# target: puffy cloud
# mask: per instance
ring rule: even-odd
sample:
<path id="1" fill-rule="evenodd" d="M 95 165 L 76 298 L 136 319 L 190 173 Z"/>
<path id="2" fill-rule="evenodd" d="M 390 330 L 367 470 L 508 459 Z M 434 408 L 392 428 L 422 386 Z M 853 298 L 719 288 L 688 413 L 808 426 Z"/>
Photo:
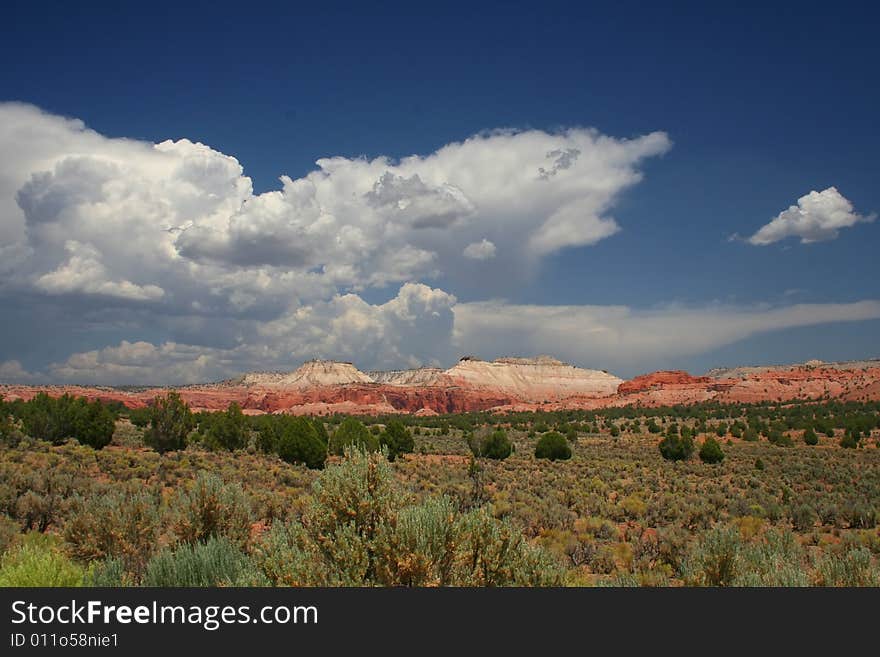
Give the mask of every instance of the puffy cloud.
<path id="1" fill-rule="evenodd" d="M 475 242 L 470 244 L 464 249 L 463 254 L 466 258 L 477 260 L 488 260 L 494 258 L 496 254 L 496 248 L 494 243 L 484 238 L 479 242 Z"/>
<path id="2" fill-rule="evenodd" d="M 473 298 L 475 272 L 487 295 L 529 273 L 540 260 L 563 249 L 594 244 L 621 230 L 612 212 L 621 194 L 640 180 L 643 162 L 670 149 L 669 137 L 660 132 L 622 140 L 580 127 L 552 133 L 537 130 L 488 132 L 401 160 L 333 157 L 319 159 L 314 170 L 297 179 L 282 175 L 279 189 L 256 195 L 240 163 L 233 157 L 185 139 L 155 144 L 102 136 L 75 120 L 48 114 L 30 105 L 0 103 L 0 300 L 16 307 L 52 307 L 70 333 L 107 336 L 116 345 L 79 352 L 34 374 L 12 360 L 0 365 L 0 378 L 95 383 L 185 383 L 222 378 L 253 369 L 293 367 L 313 356 L 352 360 L 364 368 L 448 364 L 462 351 L 486 355 L 550 352 L 582 364 L 615 366 L 657 353 L 691 354 L 777 328 L 877 316 L 877 303 L 766 308 L 671 308 L 649 311 L 613 306 L 540 307 L 490 303 L 458 303 L 452 293 L 413 282 L 443 275 L 445 288 Z M 808 195 L 755 234 L 751 243 L 769 243 L 790 234 L 807 241 L 832 238 L 840 228 L 874 218 L 857 216 L 848 201 L 832 188 Z M 391 285 L 400 285 L 397 295 L 381 304 L 366 301 Z"/>
<path id="3" fill-rule="evenodd" d="M 820 192 L 814 191 L 798 199 L 797 204 L 780 213 L 773 219 L 748 238 L 748 242 L 754 245 L 767 245 L 794 236 L 801 238 L 801 243 L 808 243 L 836 239 L 841 229 L 850 227 L 861 222 L 872 222 L 877 215 L 862 216 L 855 212 L 852 203 L 838 192 L 836 188 L 832 186 Z"/>
<path id="4" fill-rule="evenodd" d="M 468 290 L 478 260 L 483 287 L 510 285 L 511 271 L 526 277 L 540 258 L 559 249 L 594 243 L 618 229 L 609 213 L 622 191 L 639 181 L 642 161 L 669 149 L 669 138 L 659 132 L 632 139 L 617 139 L 579 128 L 552 133 L 537 130 L 488 132 L 401 160 L 334 157 L 318 159 L 315 170 L 297 179 L 281 175 L 281 188 L 256 195 L 240 163 L 233 157 L 186 139 L 153 143 L 104 137 L 77 120 L 49 114 L 26 104 L 0 103 L 0 177 L 0 292 L 6 299 L 39 296 L 72 318 L 69 329 L 78 329 L 70 309 L 85 304 L 79 327 L 119 332 L 126 327 L 130 341 L 149 335 L 199 336 L 205 349 L 228 349 L 231 339 L 247 345 L 261 332 L 287 325 L 291 344 L 271 345 L 283 363 L 293 357 L 338 353 L 357 357 L 359 347 L 374 350 L 377 361 L 398 365 L 421 361 L 415 343 L 386 346 L 407 325 L 392 312 L 402 301 L 372 307 L 355 294 L 367 289 L 445 276 L 450 287 Z M 446 310 L 416 323 L 441 345 L 448 344 L 452 316 L 448 299 Z M 96 351 L 93 366 L 117 379 L 127 370 L 108 369 L 118 353 Z M 64 379 L 85 369 L 69 363 L 55 372 Z M 300 343 L 299 336 L 323 331 L 329 334 Z"/>
<path id="5" fill-rule="evenodd" d="M 560 208 L 547 219 L 539 231 L 531 235 L 529 243 L 535 253 L 542 255 L 548 254 L 570 245 L 591 245 L 618 232 L 621 228 L 613 218 L 599 216 L 593 207 L 591 199 L 580 199 Z"/>
<path id="6" fill-rule="evenodd" d="M 616 140 L 589 130 L 573 129 L 556 135 L 538 131 L 488 133 L 448 145 L 427 156 L 412 156 L 395 163 L 383 157 L 370 160 L 339 157 L 319 159 L 318 169 L 297 180 L 282 176 L 282 190 L 250 198 L 232 216 L 185 226 L 175 243 L 180 254 L 195 261 L 240 265 L 321 268 L 337 282 L 352 287 L 380 285 L 438 274 L 457 277 L 468 246 L 489 236 L 506 256 L 493 266 L 508 269 L 513 261 L 535 260 L 566 247 L 592 245 L 620 229 L 607 213 L 622 191 L 642 178 L 637 166 L 646 158 L 666 151 L 671 143 L 662 132 L 630 140 Z"/>
<path id="7" fill-rule="evenodd" d="M 441 185 L 430 187 L 423 182 L 417 173 L 407 178 L 387 172 L 373 185 L 373 189 L 364 195 L 367 204 L 378 209 L 393 221 L 399 221 L 410 224 L 413 228 L 448 228 L 461 218 L 473 213 L 474 207 L 462 191 L 456 187 L 447 183 Z"/>
<path id="8" fill-rule="evenodd" d="M 274 321 L 261 324 L 258 328 L 259 339 L 281 352 L 287 362 L 299 362 L 314 357 L 343 359 L 357 362 L 368 368 L 411 366 L 441 363 L 452 356 L 453 309 L 457 299 L 447 292 L 424 285 L 408 283 L 402 286 L 396 296 L 384 304 L 369 304 L 356 294 L 337 295 L 328 301 L 300 308 Z"/>
<path id="9" fill-rule="evenodd" d="M 49 374 L 52 380 L 88 384 L 138 384 L 142 385 L 185 384 L 209 381 L 229 372 L 228 364 L 231 359 L 224 350 L 185 345 L 168 342 L 158 346 L 143 341 L 135 342 L 122 341 L 118 346 L 74 354 L 64 362 L 49 366 Z"/>
<path id="10" fill-rule="evenodd" d="M 68 240 L 64 248 L 71 254 L 69 260 L 55 270 L 39 277 L 36 281 L 37 287 L 51 294 L 79 293 L 104 295 L 136 301 L 157 300 L 164 296 L 164 289 L 154 285 L 138 285 L 126 280 L 114 281 L 109 279 L 106 267 L 99 261 L 100 255 L 96 249 L 73 240 Z"/>
<path id="11" fill-rule="evenodd" d="M 537 130 L 488 132 L 445 146 L 425 156 L 410 156 L 399 160 L 334 157 L 318 159 L 315 170 L 298 179 L 282 176 L 280 189 L 257 195 L 237 159 L 186 139 L 155 144 L 104 137 L 75 120 L 54 116 L 22 104 L 0 104 L 0 145 L 9 156 L 0 166 L 0 250 L 19 263 L 7 285 L 54 294 L 100 295 L 126 302 L 158 302 L 163 312 L 241 313 L 261 304 L 281 312 L 293 301 L 312 302 L 339 288 L 357 290 L 441 275 L 466 280 L 468 260 L 489 257 L 489 242 L 498 248 L 490 266 L 500 273 L 525 260 L 532 262 L 563 248 L 593 244 L 619 230 L 609 212 L 621 193 L 641 179 L 641 162 L 670 148 L 669 138 L 659 132 L 632 139 L 616 139 L 585 128 L 550 133 Z"/>

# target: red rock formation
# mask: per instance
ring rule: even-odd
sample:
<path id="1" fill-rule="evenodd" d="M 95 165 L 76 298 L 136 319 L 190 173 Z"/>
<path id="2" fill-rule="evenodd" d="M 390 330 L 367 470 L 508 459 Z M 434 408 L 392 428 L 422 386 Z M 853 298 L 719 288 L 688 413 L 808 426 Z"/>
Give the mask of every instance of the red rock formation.
<path id="1" fill-rule="evenodd" d="M 222 410 L 235 401 L 248 413 L 330 414 L 335 413 L 366 414 L 397 413 L 433 414 L 478 411 L 523 411 L 597 408 L 628 405 L 657 406 L 714 401 L 728 403 L 830 398 L 858 401 L 880 400 L 880 361 L 867 361 L 859 364 L 813 364 L 775 368 L 761 367 L 720 370 L 707 376 L 692 376 L 683 371 L 664 371 L 643 375 L 619 384 L 616 394 L 604 395 L 565 384 L 547 394 L 552 384 L 536 381 L 536 387 L 521 391 L 523 384 L 516 378 L 516 386 L 492 373 L 501 384 L 494 387 L 488 381 L 440 379 L 435 385 L 410 385 L 364 382 L 355 374 L 349 384 L 313 385 L 298 379 L 289 385 L 275 378 L 246 377 L 225 383 L 183 387 L 177 390 L 194 410 Z M 106 402 L 119 402 L 131 408 L 145 407 L 157 396 L 167 394 L 167 389 L 153 388 L 130 390 L 101 387 L 0 385 L 0 394 L 9 399 L 29 399 L 43 390 L 52 396 L 68 394 Z M 551 379 L 559 376 L 558 367 L 551 363 Z M 490 366 L 497 369 L 499 360 Z"/>
<path id="2" fill-rule="evenodd" d="M 515 401 L 508 397 L 471 391 L 459 388 L 400 386 L 373 384 L 351 384 L 345 385 L 314 387 L 298 390 L 287 390 L 251 391 L 243 408 L 253 408 L 268 412 L 295 412 L 299 406 L 324 405 L 329 412 L 333 412 L 335 406 L 352 406 L 371 410 L 367 412 L 392 413 L 414 413 L 422 409 L 428 409 L 437 413 L 453 413 L 485 410 L 509 404 Z"/>
<path id="3" fill-rule="evenodd" d="M 695 377 L 682 370 L 673 370 L 671 371 L 660 371 L 635 377 L 634 379 L 621 383 L 618 387 L 617 391 L 620 396 L 668 386 L 695 385 L 710 383 L 709 377 Z"/>

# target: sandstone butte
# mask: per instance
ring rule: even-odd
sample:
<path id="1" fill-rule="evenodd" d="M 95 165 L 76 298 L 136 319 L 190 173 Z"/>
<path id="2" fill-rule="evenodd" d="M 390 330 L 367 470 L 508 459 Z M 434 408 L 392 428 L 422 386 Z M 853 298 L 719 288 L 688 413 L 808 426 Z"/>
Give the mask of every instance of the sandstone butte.
<path id="1" fill-rule="evenodd" d="M 637 376 L 627 382 L 606 372 L 575 367 L 544 355 L 536 358 L 502 358 L 490 362 L 467 356 L 450 369 L 430 368 L 384 372 L 361 372 L 353 364 L 320 360 L 309 361 L 293 372 L 252 372 L 231 380 L 175 388 L 194 410 L 222 410 L 235 401 L 248 413 L 330 414 L 335 413 L 358 414 L 411 413 L 419 416 L 474 411 L 510 411 L 586 409 L 632 405 L 648 407 L 714 401 L 722 403 L 831 399 L 850 401 L 880 401 L 880 360 L 827 363 L 812 361 L 800 365 L 745 367 L 712 370 L 703 376 L 693 376 L 683 371 L 663 371 Z M 28 399 L 42 391 L 56 397 L 66 393 L 107 402 L 116 400 L 131 408 L 144 407 L 171 388 L 115 388 L 109 387 L 0 385 L 0 394 L 7 399 Z"/>

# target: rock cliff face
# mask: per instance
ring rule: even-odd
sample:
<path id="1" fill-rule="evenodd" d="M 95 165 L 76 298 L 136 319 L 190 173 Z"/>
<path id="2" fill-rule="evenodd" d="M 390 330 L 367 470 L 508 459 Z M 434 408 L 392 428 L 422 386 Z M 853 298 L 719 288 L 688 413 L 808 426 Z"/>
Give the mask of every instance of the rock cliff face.
<path id="1" fill-rule="evenodd" d="M 313 360 L 305 363 L 297 369 L 289 373 L 266 373 L 258 372 L 246 374 L 234 382 L 249 387 L 272 387 L 301 388 L 358 383 L 370 383 L 374 382 L 370 376 L 360 371 L 351 363 L 321 360 Z"/>
<path id="2" fill-rule="evenodd" d="M 372 371 L 367 373 L 376 383 L 400 386 L 429 386 L 438 385 L 439 378 L 445 371 L 441 369 L 424 367 L 422 368 L 408 370 Z"/>
<path id="3" fill-rule="evenodd" d="M 414 413 L 424 409 L 438 413 L 450 413 L 487 410 L 512 403 L 512 399 L 499 395 L 481 394 L 455 388 L 406 386 L 351 384 L 295 390 L 254 391 L 247 397 L 243 407 L 271 413 L 278 412 L 288 412 L 296 414 L 315 413 L 353 412 L 368 413 Z"/>
<path id="4" fill-rule="evenodd" d="M 489 390 L 499 392 L 521 401 L 537 403 L 575 396 L 602 397 L 613 395 L 623 380 L 606 372 L 579 368 L 562 362 L 548 356 L 540 356 L 536 358 L 502 358 L 491 362 L 472 358 L 461 359 L 458 364 L 443 373 L 441 380 L 446 384 L 474 390 Z"/>
<path id="5" fill-rule="evenodd" d="M 693 403 L 712 400 L 722 403 L 804 400 L 831 398 L 855 401 L 880 400 L 880 360 L 833 363 L 814 361 L 796 365 L 743 367 L 711 370 L 705 377 L 694 377 L 682 371 L 658 372 L 641 376 L 624 383 L 618 388 L 619 404 L 664 405 Z"/>
<path id="6" fill-rule="evenodd" d="M 699 386 L 710 382 L 709 377 L 695 377 L 682 370 L 660 371 L 635 377 L 634 379 L 621 383 L 616 391 L 621 395 L 633 394 L 650 390 L 668 388 L 674 386 Z"/>
<path id="7" fill-rule="evenodd" d="M 743 379 L 751 377 L 759 377 L 763 375 L 781 375 L 785 373 L 798 373 L 802 376 L 812 373 L 822 375 L 825 371 L 850 372 L 850 373 L 880 369 L 880 359 L 834 362 L 824 362 L 820 360 L 811 360 L 802 364 L 761 366 L 743 366 L 731 368 L 716 368 L 707 372 L 707 376 L 713 378 L 738 378 Z M 831 376 L 839 376 L 832 373 Z"/>
<path id="8" fill-rule="evenodd" d="M 657 406 L 715 401 L 726 403 L 832 398 L 853 401 L 880 401 L 880 360 L 848 363 L 823 363 L 816 361 L 793 366 L 737 368 L 711 371 L 705 376 L 693 376 L 683 371 L 657 371 L 625 381 L 602 371 L 578 368 L 548 357 L 529 358 L 505 358 L 489 362 L 467 357 L 448 370 L 425 368 L 404 371 L 363 373 L 349 363 L 310 361 L 291 373 L 251 373 L 230 381 L 177 388 L 183 398 L 196 410 L 222 410 L 235 401 L 248 413 L 353 414 L 410 413 L 421 415 L 475 411 L 586 409 L 628 405 Z M 147 406 L 155 397 L 168 391 L 162 388 L 121 389 L 105 387 L 0 385 L 0 396 L 29 399 L 42 390 L 55 397 L 66 393 L 106 402 L 117 401 L 133 408 Z"/>

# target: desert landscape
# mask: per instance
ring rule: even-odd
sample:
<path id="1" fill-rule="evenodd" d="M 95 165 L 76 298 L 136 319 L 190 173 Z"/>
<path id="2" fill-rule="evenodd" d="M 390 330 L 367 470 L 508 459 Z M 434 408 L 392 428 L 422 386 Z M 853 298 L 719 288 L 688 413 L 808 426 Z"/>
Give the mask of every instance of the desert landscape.
<path id="1" fill-rule="evenodd" d="M 271 629 L 285 651 L 311 637 L 341 653 L 339 638 L 411 651 L 429 636 L 500 652 L 502 632 L 523 653 L 526 633 L 544 653 L 565 644 L 588 616 L 610 641 L 630 640 L 632 620 L 657 626 L 638 633 L 650 650 L 716 645 L 724 616 L 750 614 L 743 642 L 774 635 L 792 653 L 793 628 L 834 608 L 844 619 L 823 628 L 838 652 L 871 606 L 718 595 L 717 606 L 694 593 L 692 607 L 642 594 L 644 608 L 584 589 L 620 587 L 880 587 L 880 131 L 877 127 L 880 4 L 705 3 L 335 3 L 38 3 L 19 0 L 0 22 L 0 194 L 0 594 L 26 601 L 18 587 L 84 587 L 84 601 L 115 587 L 117 618 L 126 599 L 197 599 L 200 605 L 296 601 L 291 623 L 224 623 L 218 644 L 237 634 L 244 650 L 269 649 Z M 88 632 L 133 637 L 119 646 L 184 651 L 175 626 L 103 621 Z M 13 614 L 12 647 L 81 629 Z M 507 587 L 504 593 L 354 591 L 372 588 Z M 291 626 L 312 603 L 321 608 L 321 630 Z M 30 597 L 74 596 L 54 588 Z M 216 651 L 202 632 L 196 649 Z"/>
<path id="2" fill-rule="evenodd" d="M 450 368 L 363 372 L 350 363 L 313 360 L 290 372 L 252 372 L 226 381 L 178 387 L 133 388 L 5 385 L 0 388 L 0 585 L 199 586 L 875 586 L 880 584 L 880 362 L 875 360 L 716 369 L 695 377 L 683 371 L 653 372 L 625 381 L 607 372 L 576 367 L 547 356 L 484 361 L 469 355 Z"/>

